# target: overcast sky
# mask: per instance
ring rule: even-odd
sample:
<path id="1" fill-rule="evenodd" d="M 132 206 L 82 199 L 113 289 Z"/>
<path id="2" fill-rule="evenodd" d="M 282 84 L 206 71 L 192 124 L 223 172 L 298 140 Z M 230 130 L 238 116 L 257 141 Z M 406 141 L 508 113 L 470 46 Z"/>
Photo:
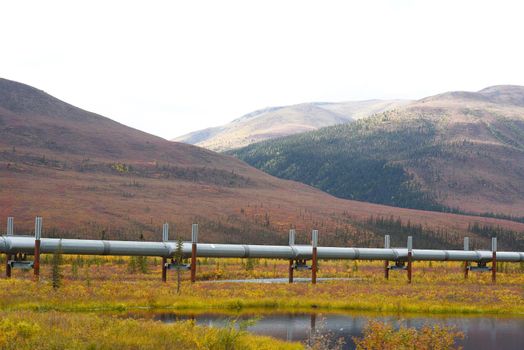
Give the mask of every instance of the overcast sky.
<path id="1" fill-rule="evenodd" d="M 524 7 L 521 1 L 427 1 L 303 1 L 278 0 L 248 1 L 50 1 L 0 0 L 0 76 L 37 87 L 67 102 L 159 136 L 170 138 L 202 128 L 219 125 L 259 108 L 313 101 L 335 101 L 380 98 L 418 98 L 450 90 L 476 90 L 495 84 L 524 84 Z"/>

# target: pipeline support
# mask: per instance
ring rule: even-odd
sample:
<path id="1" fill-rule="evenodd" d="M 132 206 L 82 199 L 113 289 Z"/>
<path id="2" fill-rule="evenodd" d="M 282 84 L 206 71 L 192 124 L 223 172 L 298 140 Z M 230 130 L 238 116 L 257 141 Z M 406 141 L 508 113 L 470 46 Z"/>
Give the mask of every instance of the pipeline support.
<path id="1" fill-rule="evenodd" d="M 11 257 L 10 253 L 9 255 L 8 253 L 6 256 L 6 276 L 7 278 L 11 278 L 12 272 L 10 263 Z"/>
<path id="2" fill-rule="evenodd" d="M 41 244 L 42 222 L 42 218 L 40 217 L 36 217 L 35 222 L 35 233 L 34 256 L 34 263 L 33 265 L 35 282 L 39 280 L 40 272 L 40 248 Z"/>
<path id="3" fill-rule="evenodd" d="M 192 227 L 192 243 L 191 264 L 191 281 L 193 284 L 196 280 L 196 273 L 197 257 L 197 253 L 198 231 L 198 224 L 193 224 Z"/>
<path id="4" fill-rule="evenodd" d="M 407 269 L 408 283 L 411 284 L 412 280 L 412 261 L 413 249 L 412 236 L 408 236 L 407 247 L 408 251 L 407 258 Z"/>
<path id="5" fill-rule="evenodd" d="M 318 236 L 318 232 L 317 230 L 313 230 L 312 235 L 312 267 L 311 265 L 312 273 L 312 284 L 316 284 L 317 276 L 317 271 L 318 265 L 317 258 Z"/>
<path id="6" fill-rule="evenodd" d="M 492 274 L 492 283 L 496 283 L 497 262 L 497 239 L 498 238 L 494 237 L 492 239 L 492 270 L 491 268 Z"/>
<path id="7" fill-rule="evenodd" d="M 162 258 L 162 280 L 164 283 L 167 282 L 167 258 L 163 257 Z"/>
<path id="8" fill-rule="evenodd" d="M 294 270 L 293 263 L 294 265 L 293 259 L 291 259 L 289 260 L 288 277 L 290 285 L 292 282 L 293 284 L 294 274 Z"/>

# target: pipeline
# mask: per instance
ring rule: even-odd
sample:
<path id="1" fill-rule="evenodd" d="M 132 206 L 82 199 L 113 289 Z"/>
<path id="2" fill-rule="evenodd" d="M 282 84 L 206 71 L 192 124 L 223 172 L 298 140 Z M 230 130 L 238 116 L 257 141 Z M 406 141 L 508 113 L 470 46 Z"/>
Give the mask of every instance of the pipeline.
<path id="1" fill-rule="evenodd" d="M 166 258 L 173 257 L 177 243 L 173 241 L 155 242 L 133 241 L 101 240 L 71 239 L 41 238 L 40 249 L 40 254 L 51 254 L 59 251 L 64 254 L 125 256 L 156 256 Z M 216 244 L 198 243 L 196 257 L 221 258 L 266 258 L 298 260 L 302 259 L 307 260 L 312 259 L 312 245 L 290 245 L 286 246 L 270 245 Z M 402 262 L 408 260 L 408 248 L 367 248 L 345 247 L 318 247 L 317 249 L 317 258 L 324 260 L 332 259 L 363 260 L 385 260 Z M 413 249 L 410 260 L 415 261 L 447 261 L 488 262 L 492 260 L 492 251 L 417 249 Z M 35 247 L 35 238 L 30 236 L 19 236 L 9 235 L 0 237 L 0 253 L 9 254 L 33 254 Z M 524 262 L 524 252 L 511 252 L 497 251 L 496 256 L 498 261 L 507 262 Z M 186 259 L 192 255 L 192 242 L 183 242 L 183 255 Z"/>

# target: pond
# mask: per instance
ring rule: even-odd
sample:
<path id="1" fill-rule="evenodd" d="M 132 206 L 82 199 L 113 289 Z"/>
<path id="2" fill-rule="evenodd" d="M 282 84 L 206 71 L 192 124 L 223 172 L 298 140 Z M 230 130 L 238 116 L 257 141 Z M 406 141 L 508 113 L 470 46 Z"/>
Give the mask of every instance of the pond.
<path id="1" fill-rule="evenodd" d="M 250 314 L 235 316 L 219 314 L 181 315 L 170 313 L 156 313 L 148 316 L 166 323 L 175 322 L 181 320 L 194 319 L 197 324 L 214 327 L 224 327 L 231 319 L 247 320 L 257 318 L 257 322 L 246 329 L 255 334 L 264 335 L 290 341 L 299 341 L 303 342 L 308 340 L 312 329 L 316 329 L 323 333 L 329 334 L 333 339 L 344 338 L 346 343 L 345 349 L 355 349 L 352 337 L 362 336 L 362 331 L 369 320 L 385 321 L 397 327 L 401 326 L 420 328 L 425 325 L 432 325 L 437 324 L 449 326 L 454 326 L 465 334 L 465 338 L 458 343 L 465 350 L 493 349 L 518 350 L 524 349 L 524 318 L 511 318 L 494 316 L 484 317 L 442 316 L 431 317 L 418 315 L 414 316 L 402 316 L 367 314 L 336 314 L 328 313 L 306 314 L 302 313 L 296 314 L 264 314 L 260 315 Z"/>

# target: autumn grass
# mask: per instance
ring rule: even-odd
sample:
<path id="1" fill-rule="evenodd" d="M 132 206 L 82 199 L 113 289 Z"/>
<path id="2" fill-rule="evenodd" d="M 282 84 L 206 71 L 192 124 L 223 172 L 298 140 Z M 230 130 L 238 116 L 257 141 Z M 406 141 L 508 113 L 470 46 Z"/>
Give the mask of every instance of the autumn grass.
<path id="1" fill-rule="evenodd" d="M 61 288 L 54 290 L 50 282 L 50 268 L 44 264 L 42 281 L 36 283 L 32 281 L 30 274 L 17 271 L 18 276 L 9 280 L 1 278 L 0 287 L 3 293 L 0 303 L 0 311 L 45 311 L 78 312 L 101 311 L 155 310 L 166 309 L 180 311 L 203 312 L 207 311 L 230 312 L 254 310 L 297 312 L 320 311 L 358 311 L 388 313 L 447 314 L 487 314 L 524 315 L 524 274 L 519 271 L 519 265 L 508 266 L 505 273 L 498 273 L 498 284 L 491 284 L 489 274 L 472 274 L 467 281 L 463 279 L 459 263 L 415 263 L 413 284 L 407 285 L 405 272 L 391 272 L 391 278 L 387 281 L 383 279 L 380 263 L 321 262 L 320 277 L 342 277 L 350 279 L 323 282 L 314 286 L 309 283 L 277 284 L 238 283 L 214 281 L 199 281 L 194 284 L 189 283 L 185 274 L 180 295 L 176 293 L 174 275 L 170 274 L 166 285 L 160 281 L 160 268 L 153 259 L 148 262 L 147 273 L 129 272 L 129 262 L 99 259 L 98 263 L 86 264 L 76 268 L 75 279 L 71 275 L 72 266 L 64 265 L 65 277 Z M 286 277 L 287 261 L 257 261 L 254 267 L 245 261 L 231 260 L 201 263 L 197 277 L 208 277 L 214 274 L 219 278 Z M 296 277 L 309 277 L 308 272 L 299 272 Z"/>

